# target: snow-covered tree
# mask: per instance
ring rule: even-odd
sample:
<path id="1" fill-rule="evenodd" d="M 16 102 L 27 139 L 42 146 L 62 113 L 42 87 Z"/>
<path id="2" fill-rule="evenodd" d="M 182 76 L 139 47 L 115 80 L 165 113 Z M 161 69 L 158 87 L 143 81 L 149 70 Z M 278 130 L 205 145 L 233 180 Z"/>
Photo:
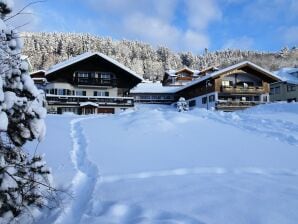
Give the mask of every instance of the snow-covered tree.
<path id="1" fill-rule="evenodd" d="M 39 141 L 45 136 L 45 129 L 44 118 L 46 114 L 44 93 L 37 89 L 32 80 L 28 72 L 28 63 L 22 59 L 21 53 L 22 47 L 22 42 L 18 33 L 6 24 L 5 20 L 9 19 L 8 15 L 12 10 L 13 2 L 10 0 L 0 0 L 0 99 L 0 223 L 8 222 L 15 217 L 22 213 L 23 210 L 33 205 L 38 206 L 42 206 L 45 202 L 43 194 L 50 189 L 48 181 L 48 176 L 49 172 L 42 157 L 34 155 L 31 159 L 21 148 L 28 140 L 38 139 Z"/>
<path id="2" fill-rule="evenodd" d="M 187 111 L 189 110 L 189 106 L 187 101 L 184 99 L 186 98 L 180 97 L 177 103 L 177 108 L 178 112 L 182 112 Z"/>
<path id="3" fill-rule="evenodd" d="M 212 52 L 206 50 L 204 53 L 196 55 L 192 53 L 184 53 L 174 52 L 167 48 L 162 46 L 155 48 L 148 44 L 137 41 L 122 40 L 120 41 L 102 37 L 94 36 L 87 34 L 63 33 L 43 33 L 22 33 L 24 40 L 24 44 L 25 52 L 30 53 L 35 52 L 30 55 L 32 66 L 36 69 L 46 69 L 56 63 L 64 60 L 71 56 L 75 56 L 89 50 L 101 52 L 117 60 L 133 70 L 147 79 L 153 80 L 157 75 L 159 80 L 162 80 L 165 70 L 172 69 L 179 69 L 185 66 L 189 66 L 190 68 L 199 70 L 203 68 L 211 66 L 224 67 L 244 60 L 248 60 L 270 70 L 276 70 L 282 67 L 292 67 L 298 64 L 298 48 L 290 48 L 286 54 L 278 52 L 268 52 L 250 51 L 235 49 L 233 50 L 229 49 Z"/>

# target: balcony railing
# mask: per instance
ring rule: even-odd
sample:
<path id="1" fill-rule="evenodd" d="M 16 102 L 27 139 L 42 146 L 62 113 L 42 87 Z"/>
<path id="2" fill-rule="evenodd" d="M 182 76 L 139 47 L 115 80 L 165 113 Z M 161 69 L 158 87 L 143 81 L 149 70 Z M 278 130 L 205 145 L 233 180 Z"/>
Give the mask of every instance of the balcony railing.
<path id="1" fill-rule="evenodd" d="M 258 101 L 239 101 L 233 100 L 235 101 L 227 100 L 218 100 L 216 103 L 216 109 L 221 110 L 231 111 L 239 109 L 243 109 L 247 108 L 261 104 L 263 104 L 266 102 Z"/>
<path id="2" fill-rule="evenodd" d="M 83 102 L 92 102 L 96 103 L 100 106 L 118 106 L 133 107 L 134 105 L 134 98 L 132 97 L 112 97 L 92 96 L 83 96 L 63 95 L 58 95 L 48 94 L 47 93 L 46 98 L 48 105 L 58 104 L 77 105 Z"/>
<path id="3" fill-rule="evenodd" d="M 221 86 L 221 92 L 226 93 L 263 93 L 264 91 L 264 90 L 263 86 L 250 86 L 246 87 L 240 86 L 233 87 L 235 86 Z"/>
<path id="4" fill-rule="evenodd" d="M 102 86 L 111 86 L 115 87 L 117 85 L 117 81 L 116 79 L 112 79 L 96 78 L 89 78 L 75 77 L 73 82 L 74 82 L 75 85 L 85 85 Z"/>

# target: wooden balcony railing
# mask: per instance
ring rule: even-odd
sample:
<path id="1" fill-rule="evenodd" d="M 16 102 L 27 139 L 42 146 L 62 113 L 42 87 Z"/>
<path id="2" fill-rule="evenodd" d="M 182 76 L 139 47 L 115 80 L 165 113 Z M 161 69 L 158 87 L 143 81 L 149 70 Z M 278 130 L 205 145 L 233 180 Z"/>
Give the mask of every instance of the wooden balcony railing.
<path id="1" fill-rule="evenodd" d="M 246 87 L 240 86 L 232 87 L 234 86 L 221 86 L 221 92 L 226 93 L 262 93 L 266 91 L 264 89 L 263 86 L 250 86 Z"/>
<path id="2" fill-rule="evenodd" d="M 85 85 L 102 86 L 111 86 L 115 87 L 117 85 L 117 81 L 116 79 L 112 79 L 96 78 L 87 78 L 75 77 L 73 81 L 75 85 Z"/>
<path id="3" fill-rule="evenodd" d="M 218 100 L 216 103 L 216 109 L 220 110 L 224 110 L 231 111 L 239 109 L 243 109 L 247 108 L 261 104 L 263 104 L 266 102 L 258 101 L 238 101 L 222 100 Z"/>

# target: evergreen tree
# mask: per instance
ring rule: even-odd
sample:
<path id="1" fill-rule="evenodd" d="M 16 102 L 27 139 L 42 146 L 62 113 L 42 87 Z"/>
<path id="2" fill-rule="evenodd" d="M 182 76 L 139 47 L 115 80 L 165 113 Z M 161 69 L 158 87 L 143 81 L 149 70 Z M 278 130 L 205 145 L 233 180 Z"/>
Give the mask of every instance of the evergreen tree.
<path id="1" fill-rule="evenodd" d="M 41 140 L 44 136 L 45 132 L 44 118 L 46 114 L 44 93 L 37 89 L 32 80 L 28 72 L 28 63 L 22 59 L 21 53 L 22 47 L 22 43 L 18 34 L 15 30 L 6 25 L 5 19 L 10 19 L 6 16 L 12 11 L 12 1 L 8 0 L 0 0 L 0 13 L 1 17 L 0 22 L 0 79 L 0 223 L 9 223 L 16 217 L 29 208 L 34 205 L 39 207 L 45 205 L 44 195 L 52 191 L 48 178 L 49 172 L 42 157 L 34 155 L 32 159 L 20 148 L 28 141 L 35 139 Z"/>

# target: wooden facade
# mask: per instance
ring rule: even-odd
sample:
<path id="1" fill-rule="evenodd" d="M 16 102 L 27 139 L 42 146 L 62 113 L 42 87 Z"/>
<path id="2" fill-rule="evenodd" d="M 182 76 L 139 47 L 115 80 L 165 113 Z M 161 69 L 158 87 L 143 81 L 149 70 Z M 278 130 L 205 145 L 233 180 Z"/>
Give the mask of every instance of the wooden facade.
<path id="1" fill-rule="evenodd" d="M 162 82 L 163 86 L 182 86 L 192 81 L 198 77 L 198 71 L 195 71 L 185 67 L 179 70 L 175 71 L 166 71 L 164 75 L 163 80 Z"/>
<path id="2" fill-rule="evenodd" d="M 199 78 L 191 84 L 178 90 L 175 95 L 176 102 L 180 97 L 184 97 L 185 99 L 190 101 L 192 105 L 200 105 L 200 107 L 212 108 L 221 110 L 230 111 L 246 108 L 255 105 L 268 102 L 269 100 L 270 84 L 279 80 L 278 78 L 271 73 L 250 62 L 243 62 L 218 71 L 217 71 Z"/>

